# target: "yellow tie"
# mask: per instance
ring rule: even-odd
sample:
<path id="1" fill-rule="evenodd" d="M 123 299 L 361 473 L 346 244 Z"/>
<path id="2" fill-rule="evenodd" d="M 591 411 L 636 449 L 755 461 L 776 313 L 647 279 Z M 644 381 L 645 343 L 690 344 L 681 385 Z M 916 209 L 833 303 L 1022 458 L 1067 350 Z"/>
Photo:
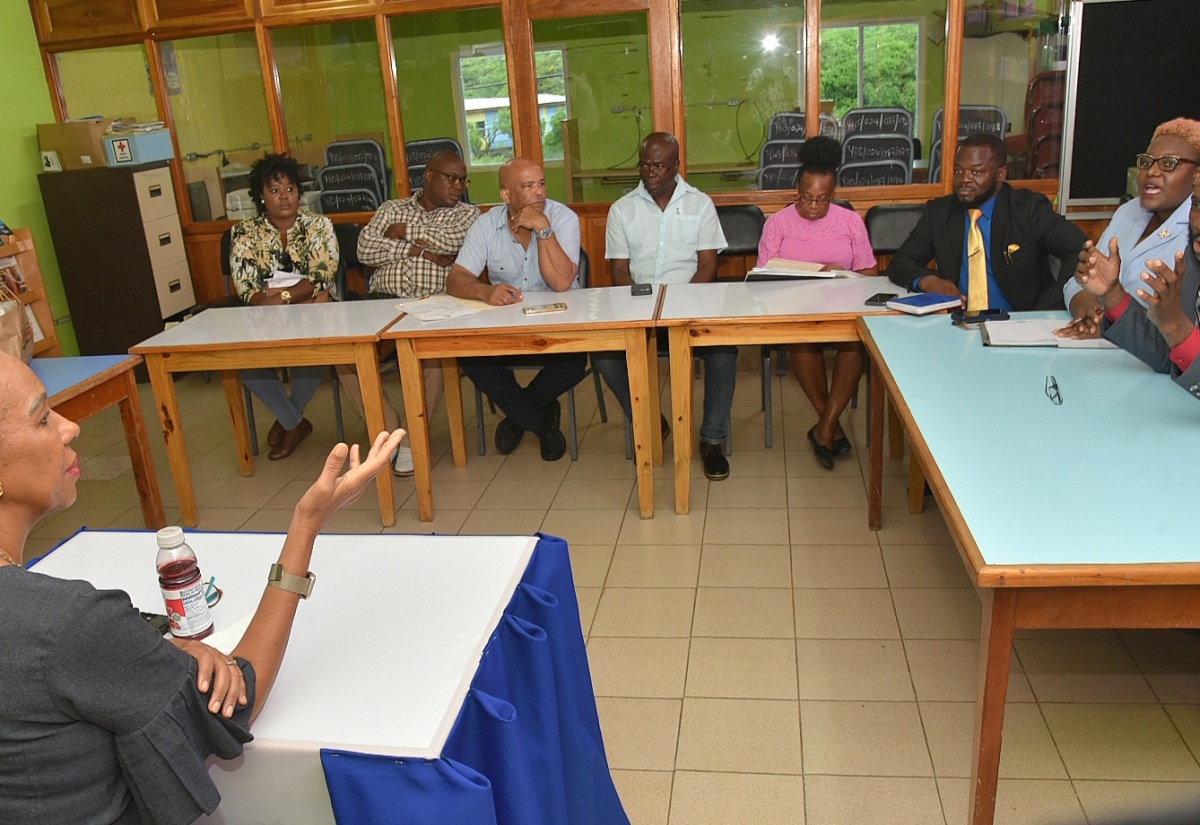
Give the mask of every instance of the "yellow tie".
<path id="1" fill-rule="evenodd" d="M 968 292 L 967 311 L 986 310 L 989 306 L 986 257 L 982 234 L 978 226 L 978 221 L 982 214 L 980 209 L 969 209 L 970 222 L 967 244 L 968 264 Z"/>

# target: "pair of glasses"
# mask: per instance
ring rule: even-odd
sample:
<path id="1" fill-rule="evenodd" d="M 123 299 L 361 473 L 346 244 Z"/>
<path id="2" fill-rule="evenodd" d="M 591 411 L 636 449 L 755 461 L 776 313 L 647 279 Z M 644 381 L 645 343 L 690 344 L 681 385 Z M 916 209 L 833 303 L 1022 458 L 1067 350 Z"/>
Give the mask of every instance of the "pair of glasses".
<path id="1" fill-rule="evenodd" d="M 223 595 L 223 590 L 216 585 L 215 576 L 209 579 L 204 585 L 204 597 L 209 607 L 213 607 L 219 603 Z"/>
<path id="2" fill-rule="evenodd" d="M 1059 406 L 1064 402 L 1056 380 L 1052 374 L 1046 377 L 1045 388 L 1045 393 L 1049 399 L 1054 405 Z"/>
<path id="3" fill-rule="evenodd" d="M 451 183 L 466 187 L 470 185 L 469 177 L 456 175 L 435 169 L 429 169 L 427 170 L 443 176 Z"/>
<path id="4" fill-rule="evenodd" d="M 814 204 L 823 206 L 828 205 L 832 202 L 832 196 L 821 196 L 813 197 L 801 194 L 798 199 L 801 204 L 806 205 L 812 205 Z"/>
<path id="5" fill-rule="evenodd" d="M 294 271 L 295 265 L 288 251 L 284 250 L 281 254 L 279 260 L 279 271 L 289 273 Z"/>
<path id="6" fill-rule="evenodd" d="M 1181 162 L 1196 165 L 1200 165 L 1200 161 L 1169 155 L 1168 156 L 1156 157 L 1146 153 L 1142 153 L 1135 156 L 1135 164 L 1138 169 L 1143 170 L 1148 170 L 1157 163 L 1160 169 L 1165 172 L 1169 172 L 1175 170 Z"/>

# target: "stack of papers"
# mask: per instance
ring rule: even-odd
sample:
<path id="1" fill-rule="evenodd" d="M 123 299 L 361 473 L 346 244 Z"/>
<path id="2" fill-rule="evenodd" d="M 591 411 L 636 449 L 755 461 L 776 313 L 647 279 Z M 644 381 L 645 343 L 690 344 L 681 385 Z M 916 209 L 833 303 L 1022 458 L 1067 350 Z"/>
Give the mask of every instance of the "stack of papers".
<path id="1" fill-rule="evenodd" d="M 845 278 L 854 278 L 861 277 L 858 273 L 847 270 L 836 269 L 823 271 L 823 264 L 778 258 L 773 258 L 763 266 L 750 269 L 746 276 L 746 281 Z"/>
<path id="2" fill-rule="evenodd" d="M 1091 349 L 1117 349 L 1116 345 L 1104 338 L 1078 340 L 1054 336 L 1054 330 L 1063 328 L 1067 322 L 1062 320 L 1048 319 L 1030 319 L 1026 320 L 987 321 L 982 324 L 982 338 L 985 346 L 1012 346 L 1076 348 Z"/>
<path id="3" fill-rule="evenodd" d="M 485 310 L 496 309 L 497 307 L 482 301 L 458 298 L 447 294 L 438 294 L 419 300 L 397 304 L 397 308 L 423 322 L 439 321 L 470 316 Z"/>

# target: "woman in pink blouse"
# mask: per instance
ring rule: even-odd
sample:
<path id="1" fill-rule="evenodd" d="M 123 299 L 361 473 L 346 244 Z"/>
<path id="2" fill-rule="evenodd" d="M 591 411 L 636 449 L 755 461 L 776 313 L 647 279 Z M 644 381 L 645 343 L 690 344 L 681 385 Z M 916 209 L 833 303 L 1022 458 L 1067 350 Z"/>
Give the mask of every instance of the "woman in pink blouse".
<path id="1" fill-rule="evenodd" d="M 830 138 L 817 137 L 807 141 L 799 150 L 800 168 L 797 203 L 770 216 L 765 224 L 759 247 L 758 265 L 762 266 L 774 257 L 823 264 L 825 269 L 845 269 L 872 275 L 877 274 L 877 265 L 863 220 L 856 212 L 832 203 L 836 193 L 837 170 L 841 155 L 840 143 Z M 795 344 L 790 346 L 792 369 L 799 383 L 818 415 L 818 421 L 807 433 L 817 460 L 828 469 L 833 468 L 835 458 L 851 453 L 851 444 L 838 420 L 851 399 L 864 370 L 863 351 L 858 343 L 832 344 L 837 350 L 831 378 L 827 377 L 823 344 Z"/>

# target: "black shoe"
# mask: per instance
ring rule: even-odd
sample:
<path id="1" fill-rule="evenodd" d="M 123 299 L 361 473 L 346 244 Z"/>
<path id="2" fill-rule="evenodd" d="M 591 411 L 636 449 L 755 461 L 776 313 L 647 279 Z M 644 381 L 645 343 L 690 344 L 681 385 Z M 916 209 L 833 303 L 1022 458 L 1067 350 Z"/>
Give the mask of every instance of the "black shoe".
<path id="1" fill-rule="evenodd" d="M 814 430 L 810 429 L 807 434 L 808 439 L 810 442 L 815 455 L 819 463 L 827 469 L 833 470 L 834 464 L 834 452 L 818 442 L 814 434 Z"/>
<path id="2" fill-rule="evenodd" d="M 729 475 L 729 464 L 723 450 L 723 446 L 719 444 L 711 444 L 700 441 L 699 450 L 706 478 L 714 481 L 726 479 Z"/>
<path id="3" fill-rule="evenodd" d="M 841 436 L 834 440 L 832 448 L 832 452 L 835 458 L 840 458 L 847 455 L 852 451 L 852 447 L 851 443 L 847 437 Z"/>
<path id="4" fill-rule="evenodd" d="M 565 438 L 559 426 L 561 408 L 558 402 L 554 401 L 547 409 L 545 420 L 542 427 L 536 434 L 539 440 L 541 456 L 544 461 L 556 461 L 562 458 L 566 451 L 566 443 Z"/>
<path id="5" fill-rule="evenodd" d="M 495 434 L 495 445 L 498 452 L 503 455 L 511 454 L 520 443 L 526 431 L 507 418 L 505 418 L 498 424 Z"/>
<path id="6" fill-rule="evenodd" d="M 671 429 L 669 422 L 664 415 L 660 415 L 660 432 L 662 441 L 666 441 L 670 435 Z"/>

